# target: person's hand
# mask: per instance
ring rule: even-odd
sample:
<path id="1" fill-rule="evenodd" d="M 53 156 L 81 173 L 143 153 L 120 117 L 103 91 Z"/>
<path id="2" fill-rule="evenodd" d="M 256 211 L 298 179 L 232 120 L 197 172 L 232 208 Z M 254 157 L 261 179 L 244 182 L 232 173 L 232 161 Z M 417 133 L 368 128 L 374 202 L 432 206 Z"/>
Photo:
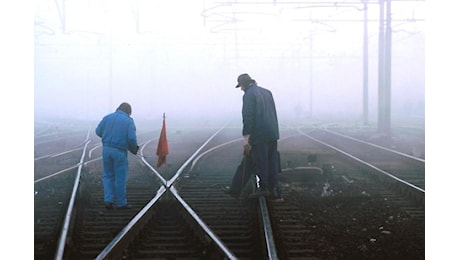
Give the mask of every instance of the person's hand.
<path id="1" fill-rule="evenodd" d="M 132 154 L 136 155 L 139 149 L 139 147 L 137 144 L 136 148 L 131 151 Z"/>
<path id="2" fill-rule="evenodd" d="M 248 156 L 250 155 L 251 147 L 249 144 L 247 144 L 243 146 L 244 148 L 244 153 L 247 157 Z"/>
<path id="3" fill-rule="evenodd" d="M 249 145 L 249 141 L 250 135 L 247 135 L 243 136 L 243 146 Z"/>
<path id="4" fill-rule="evenodd" d="M 249 145 L 249 141 L 250 135 L 246 135 L 244 136 L 243 137 L 243 142 L 244 154 L 247 156 L 249 156 L 251 148 L 250 143 Z"/>

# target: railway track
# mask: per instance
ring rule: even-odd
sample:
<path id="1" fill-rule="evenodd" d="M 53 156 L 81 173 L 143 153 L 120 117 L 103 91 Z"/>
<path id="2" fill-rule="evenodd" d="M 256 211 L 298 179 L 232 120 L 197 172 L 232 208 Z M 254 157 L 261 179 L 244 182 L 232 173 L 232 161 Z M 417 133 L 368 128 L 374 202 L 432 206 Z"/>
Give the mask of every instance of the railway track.
<path id="1" fill-rule="evenodd" d="M 54 145 L 46 145 L 45 149 L 39 151 L 54 152 L 54 154 L 43 155 L 39 155 L 35 158 L 34 205 L 34 255 L 40 257 L 48 258 L 54 255 L 59 237 L 65 221 L 67 211 L 72 199 L 75 185 L 75 181 L 79 179 L 81 163 L 83 159 L 82 153 L 89 142 L 89 129 L 84 136 L 81 131 L 77 134 L 73 131 L 49 135 L 39 136 L 36 141 L 35 148 L 51 143 Z M 56 152 L 56 148 L 69 148 L 69 142 L 71 145 L 71 149 L 64 152 Z M 71 138 L 68 142 L 64 139 L 65 134 L 79 137 L 75 139 Z M 84 144 L 80 147 L 74 148 L 76 144 Z M 45 174 L 51 170 L 55 173 L 51 174 Z M 55 172 L 58 168 L 62 170 Z"/>
<path id="2" fill-rule="evenodd" d="M 420 158 L 409 155 L 390 149 L 369 143 L 343 135 L 339 133 L 327 130 L 317 130 L 312 132 L 307 136 L 329 146 L 353 161 L 358 165 L 363 167 L 375 177 L 391 185 L 393 189 L 413 200 L 413 202 L 420 205 L 424 205 L 425 185 L 425 160 Z"/>
<path id="3" fill-rule="evenodd" d="M 67 173 L 49 179 L 35 185 L 34 192 L 34 254 L 37 259 L 52 259 L 55 253 L 57 241 L 58 241 L 61 228 L 71 195 L 72 188 L 77 172 L 76 168 L 68 173 Z"/>
<path id="4" fill-rule="evenodd" d="M 280 178 L 286 199 L 284 203 L 272 203 L 271 208 L 276 236 L 281 242 L 279 252 L 283 259 L 293 259 L 305 257 L 337 258 L 342 259 L 371 258 L 394 258 L 390 253 L 370 255 L 367 251 L 376 241 L 385 240 L 384 234 L 391 234 L 386 228 L 392 227 L 394 222 L 412 219 L 420 229 L 418 233 L 409 233 L 406 243 L 411 247 L 423 248 L 424 242 L 424 192 L 407 185 L 405 180 L 395 186 L 384 170 L 363 165 L 363 154 L 368 155 L 373 149 L 382 150 L 372 145 L 361 145 L 358 153 L 351 149 L 350 139 L 343 136 L 332 138 L 333 133 L 324 133 L 317 129 L 305 129 L 299 132 L 302 137 L 295 136 L 280 143 L 280 149 L 284 168 Z M 395 158 L 403 172 L 409 167 L 421 168 L 419 159 L 415 164 L 399 157 L 404 156 L 394 152 L 389 158 Z M 340 250 L 340 245 L 346 244 L 347 239 L 352 239 L 357 245 Z M 418 174 L 423 179 L 424 171 L 413 170 L 414 174 Z M 415 196 L 408 196 L 408 190 L 419 193 Z M 373 219 L 368 219 L 366 212 L 373 215 Z M 328 231 L 332 228 L 337 229 L 336 232 Z M 418 241 L 415 246 L 410 240 Z M 374 224 L 374 232 L 369 231 Z M 365 241 L 363 234 L 370 240 Z M 380 212 L 372 212 L 380 208 Z M 330 249 L 338 249 L 337 253 Z M 393 167 L 397 163 L 390 163 Z M 383 217 L 379 220 L 379 214 Z"/>
<path id="5" fill-rule="evenodd" d="M 314 128 L 300 131 L 285 128 L 279 146 L 282 157 L 283 170 L 280 177 L 285 200 L 280 202 L 261 199 L 235 199 L 224 194 L 221 189 L 229 184 L 241 157 L 240 133 L 231 129 L 221 130 L 203 143 L 212 133 L 208 131 L 197 130 L 198 138 L 190 140 L 180 132 L 168 137 L 169 145 L 181 153 L 177 158 L 171 156 L 166 167 L 160 173 L 150 165 L 155 165 L 154 149 L 152 139 L 144 143 L 142 156 L 130 157 L 130 175 L 128 183 L 128 199 L 133 208 L 125 211 L 108 211 L 103 207 L 101 178 L 102 170 L 97 159 L 88 159 L 82 170 L 79 191 L 68 239 L 65 244 L 64 259 L 150 259 L 154 258 L 213 259 L 302 259 L 309 257 L 325 256 L 322 248 L 326 242 L 318 245 L 317 225 L 311 225 L 319 210 L 304 204 L 306 200 L 317 206 L 322 204 L 318 202 L 340 195 L 331 191 L 340 186 L 344 189 L 364 189 L 372 196 L 382 196 L 388 199 L 388 203 L 402 205 L 406 213 L 414 203 L 392 189 L 381 186 L 379 178 L 370 178 L 365 174 L 369 170 L 343 159 L 343 155 L 338 155 L 337 150 L 354 146 L 342 144 L 338 137 L 332 138 Z M 40 259 L 53 259 L 55 247 L 50 246 L 52 240 L 48 239 L 48 245 L 38 243 L 40 235 L 36 228 L 35 256 Z M 424 208 L 419 205 L 410 216 L 424 219 Z M 56 220 L 54 226 L 59 226 L 60 221 Z M 397 169 L 404 167 L 393 164 Z M 327 139 L 329 146 L 324 145 Z M 51 178 L 54 183 L 58 179 Z"/>

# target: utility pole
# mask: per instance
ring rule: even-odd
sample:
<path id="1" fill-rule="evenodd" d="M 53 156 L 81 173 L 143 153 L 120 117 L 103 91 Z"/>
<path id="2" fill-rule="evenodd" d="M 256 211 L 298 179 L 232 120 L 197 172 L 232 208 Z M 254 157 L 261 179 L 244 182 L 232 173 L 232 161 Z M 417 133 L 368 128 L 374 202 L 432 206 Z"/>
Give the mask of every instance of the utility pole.
<path id="1" fill-rule="evenodd" d="M 378 87 L 378 130 L 382 133 L 388 136 L 390 135 L 391 123 L 391 0 L 379 0 L 380 8 L 380 15 L 379 38 L 379 61 L 378 80 L 379 78 Z M 385 2 L 387 2 L 386 9 L 386 24 L 385 21 Z"/>
<path id="2" fill-rule="evenodd" d="M 391 12 L 391 0 L 387 0 L 386 21 L 386 27 L 385 40 L 386 38 L 385 47 L 385 91 L 384 95 L 385 99 L 385 109 L 384 128 L 384 132 L 387 136 L 391 136 L 391 85 L 392 73 L 391 69 L 392 63 L 391 64 L 392 52 L 392 30 L 391 23 L 392 25 Z"/>
<path id="3" fill-rule="evenodd" d="M 313 66 L 313 35 L 310 28 L 309 45 L 309 86 L 309 116 L 311 120 L 313 116 Z"/>
<path id="4" fill-rule="evenodd" d="M 363 2 L 363 57 L 363 105 L 362 109 L 363 109 L 362 113 L 363 119 L 363 125 L 367 125 L 368 123 L 368 5 L 367 7 L 368 0 L 362 0 Z"/>

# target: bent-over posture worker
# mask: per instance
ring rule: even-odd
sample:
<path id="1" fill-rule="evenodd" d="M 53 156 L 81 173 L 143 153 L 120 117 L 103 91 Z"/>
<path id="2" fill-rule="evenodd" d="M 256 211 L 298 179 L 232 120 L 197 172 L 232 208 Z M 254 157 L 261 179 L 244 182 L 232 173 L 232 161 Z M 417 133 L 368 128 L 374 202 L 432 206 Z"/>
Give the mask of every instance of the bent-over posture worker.
<path id="1" fill-rule="evenodd" d="M 277 113 L 274 99 L 272 93 L 267 89 L 260 87 L 247 73 L 239 75 L 237 79 L 238 84 L 235 88 L 240 88 L 244 93 L 243 98 L 242 113 L 243 129 L 242 129 L 244 153 L 251 156 L 254 163 L 257 169 L 257 174 L 260 179 L 259 184 L 259 188 L 254 196 L 268 196 L 275 199 L 282 199 L 281 190 L 279 186 L 278 174 L 279 170 L 279 157 L 277 145 L 279 137 L 279 131 Z"/>

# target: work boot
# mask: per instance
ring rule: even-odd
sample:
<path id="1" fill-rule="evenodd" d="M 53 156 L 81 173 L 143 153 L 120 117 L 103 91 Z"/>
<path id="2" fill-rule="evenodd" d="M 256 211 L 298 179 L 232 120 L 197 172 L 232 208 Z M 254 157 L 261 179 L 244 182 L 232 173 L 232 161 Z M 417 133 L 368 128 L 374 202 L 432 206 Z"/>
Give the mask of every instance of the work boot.
<path id="1" fill-rule="evenodd" d="M 110 203 L 105 203 L 105 208 L 109 210 L 113 210 L 114 208 L 114 207 L 113 203 L 109 202 Z"/>
<path id="2" fill-rule="evenodd" d="M 117 210 L 121 210 L 130 209 L 132 208 L 132 206 L 128 204 L 125 205 L 120 207 L 116 207 Z"/>
<path id="3" fill-rule="evenodd" d="M 271 200 L 278 201 L 282 201 L 284 200 L 282 196 L 279 188 L 272 187 L 274 188 L 270 188 L 269 193 L 269 199 Z"/>

